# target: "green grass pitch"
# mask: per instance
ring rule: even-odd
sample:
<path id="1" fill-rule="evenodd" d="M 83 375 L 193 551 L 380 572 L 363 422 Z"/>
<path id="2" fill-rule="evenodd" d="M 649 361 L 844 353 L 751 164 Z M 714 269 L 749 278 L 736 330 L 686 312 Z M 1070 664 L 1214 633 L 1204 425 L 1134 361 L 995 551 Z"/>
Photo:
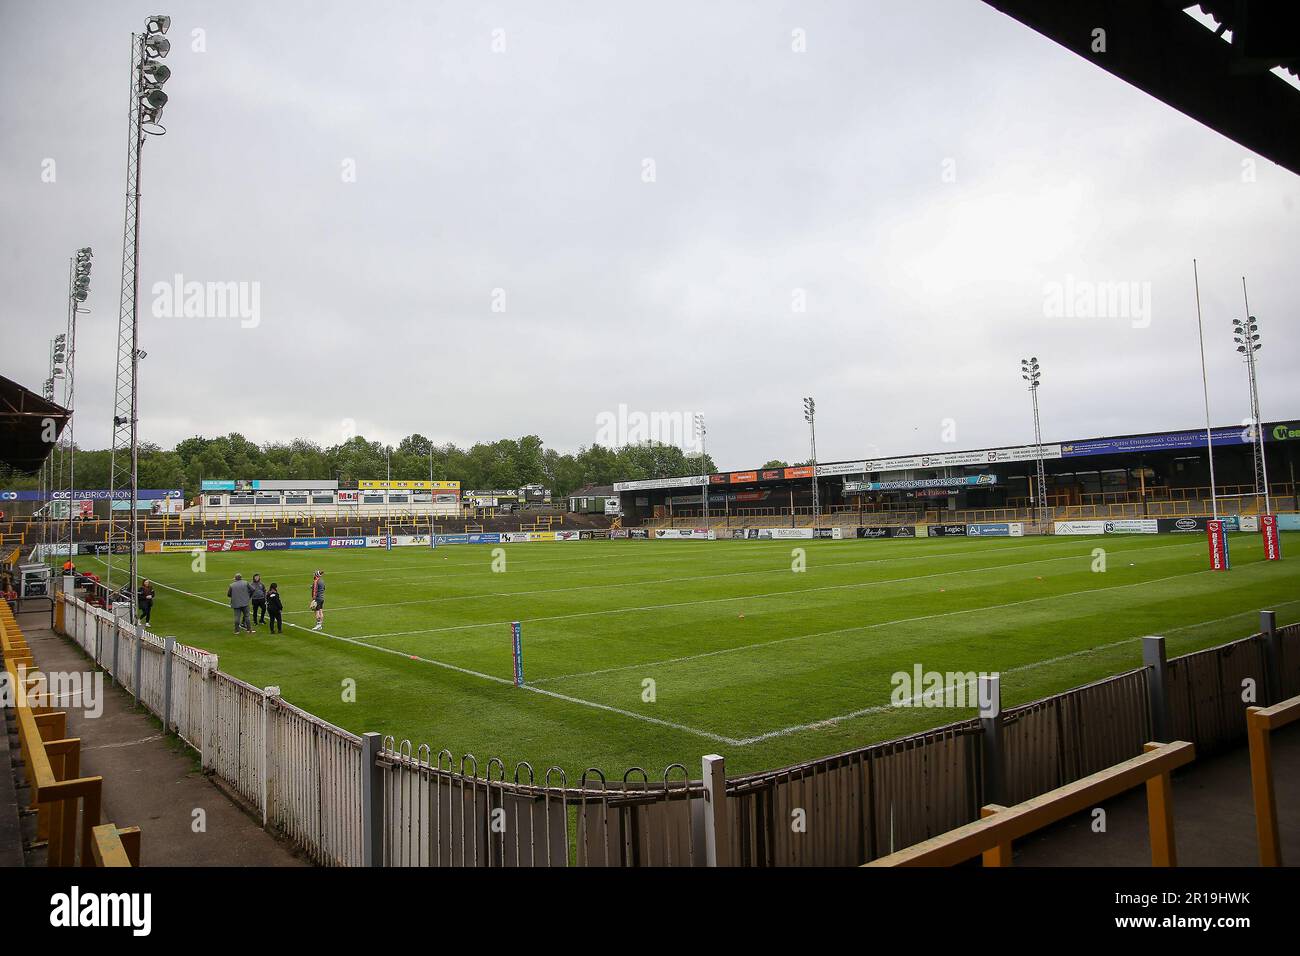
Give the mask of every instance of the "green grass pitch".
<path id="1" fill-rule="evenodd" d="M 891 674 L 913 670 L 1001 672 L 1004 706 L 1031 700 L 1139 665 L 1141 635 L 1164 634 L 1172 657 L 1254 632 L 1259 608 L 1275 608 L 1281 624 L 1300 620 L 1300 558 L 1265 563 L 1259 535 L 1235 534 L 1230 573 L 1209 572 L 1204 535 L 819 541 L 596 541 L 502 545 L 504 571 L 489 546 L 210 554 L 201 573 L 187 554 L 142 555 L 139 572 L 159 584 L 152 631 L 218 653 L 221 669 L 258 686 L 276 685 L 293 704 L 354 732 L 375 731 L 464 754 L 564 767 L 571 777 L 592 765 L 618 776 L 631 765 L 657 772 L 676 761 L 697 773 L 701 754 L 722 753 L 731 773 L 774 768 L 968 717 L 971 709 L 890 707 Z M 287 609 L 284 635 L 235 636 L 224 591 L 236 571 L 279 583 Z M 324 632 L 310 632 L 309 583 L 316 567 L 326 570 L 327 600 Z M 526 688 L 512 684 L 512 620 L 522 620 Z M 1300 534 L 1286 534 L 1284 555 L 1300 545 Z M 102 571 L 102 559 L 81 558 L 82 569 Z M 1094 571 L 1097 548 L 1105 549 L 1106 570 Z M 806 555 L 806 570 L 794 571 L 798 548 Z M 344 700 L 348 681 L 355 681 L 355 701 Z"/>

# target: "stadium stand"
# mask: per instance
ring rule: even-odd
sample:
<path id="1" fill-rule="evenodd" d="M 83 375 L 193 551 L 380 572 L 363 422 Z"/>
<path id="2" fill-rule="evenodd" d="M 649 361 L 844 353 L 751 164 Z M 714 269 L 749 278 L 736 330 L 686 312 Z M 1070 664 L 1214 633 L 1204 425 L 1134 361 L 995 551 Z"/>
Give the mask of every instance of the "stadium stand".
<path id="1" fill-rule="evenodd" d="M 20 747 L 21 771 L 28 787 L 30 806 L 36 814 L 35 838 L 29 849 L 43 851 L 48 866 L 137 866 L 140 859 L 140 828 L 120 828 L 112 824 L 99 824 L 104 782 L 102 777 L 80 775 L 81 739 L 66 737 L 67 712 L 59 708 L 45 675 L 37 669 L 33 654 L 10 608 L 0 602 L 0 648 L 11 694 L 13 718 Z"/>

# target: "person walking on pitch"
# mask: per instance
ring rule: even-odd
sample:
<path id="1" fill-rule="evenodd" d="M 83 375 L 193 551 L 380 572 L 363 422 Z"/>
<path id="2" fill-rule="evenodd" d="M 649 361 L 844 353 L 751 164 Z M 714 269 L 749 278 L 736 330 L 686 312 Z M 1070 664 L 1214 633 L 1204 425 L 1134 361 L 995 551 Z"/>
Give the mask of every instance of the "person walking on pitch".
<path id="1" fill-rule="evenodd" d="M 255 573 L 249 583 L 252 609 L 252 621 L 254 625 L 265 622 L 266 616 L 266 588 L 259 574 Z"/>
<path id="2" fill-rule="evenodd" d="M 269 627 L 271 633 L 283 633 L 282 610 L 283 606 L 277 583 L 272 582 L 266 595 L 266 610 L 269 616 Z"/>
<path id="3" fill-rule="evenodd" d="M 236 573 L 227 593 L 234 616 L 235 633 L 239 634 L 242 629 L 251 634 L 255 633 L 249 620 L 249 607 L 251 600 L 251 591 L 248 583 L 242 579 L 242 574 Z"/>
<path id="4" fill-rule="evenodd" d="M 310 609 L 315 611 L 316 623 L 312 630 L 319 631 L 323 629 L 323 613 L 325 594 L 325 586 L 323 578 L 323 570 L 316 570 L 312 586 L 312 597 Z"/>

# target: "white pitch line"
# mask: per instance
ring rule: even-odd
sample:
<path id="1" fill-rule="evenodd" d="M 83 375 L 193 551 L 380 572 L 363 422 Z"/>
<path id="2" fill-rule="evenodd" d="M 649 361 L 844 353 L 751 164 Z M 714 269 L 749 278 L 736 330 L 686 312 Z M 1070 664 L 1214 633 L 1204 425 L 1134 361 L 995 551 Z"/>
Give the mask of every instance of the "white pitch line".
<path id="1" fill-rule="evenodd" d="M 840 715 L 779 729 L 739 740 L 738 746 L 747 746 L 767 740 L 808 730 L 818 729 L 860 717 L 901 708 L 907 705 L 891 703 L 871 706 Z M 1141 636 L 1136 636 L 1063 654 L 1052 658 L 1020 665 L 1000 671 L 1001 674 L 1020 673 L 1073 658 L 1091 654 L 1141 640 Z M 1167 629 L 1162 632 L 1166 635 L 1221 623 L 1256 612 L 1246 611 L 1223 617 Z M 912 704 L 931 692 L 915 694 L 906 704 Z M 1275 607 L 1283 607 L 1299 603 L 1294 600 L 1271 605 Z M 950 690 L 955 690 L 960 684 L 944 686 L 945 699 Z"/>
<path id="2" fill-rule="evenodd" d="M 1129 588 L 1172 580 L 1190 575 L 1210 573 L 1209 569 L 1138 582 L 1037 597 L 991 606 L 960 609 L 800 635 L 795 635 L 673 658 L 537 679 L 537 683 L 583 678 L 621 671 L 664 666 L 808 639 L 825 637 L 958 615 L 1005 609 L 1046 600 L 1057 600 L 1082 595 L 1089 595 L 1111 590 Z"/>
<path id="3" fill-rule="evenodd" d="M 550 698 L 635 719 L 647 723 L 680 731 L 718 743 L 734 746 L 740 745 L 737 739 L 675 722 L 537 687 L 525 683 L 520 689 Z M 423 663 L 508 686 L 515 686 L 513 680 L 489 674 L 442 661 L 368 643 L 358 638 L 351 638 L 294 624 L 290 621 L 289 626 L 297 629 L 308 635 L 316 635 L 356 646 Z M 223 602 L 187 591 L 150 578 L 155 584 L 174 592 L 219 606 L 226 607 Z"/>
<path id="4" fill-rule="evenodd" d="M 536 623 L 649 611 L 654 611 L 769 598 L 794 596 L 831 591 L 851 590 L 926 580 L 946 576 L 983 573 L 1067 560 L 1088 560 L 1088 555 L 1071 554 L 1058 557 L 993 566 L 987 566 L 839 585 L 829 585 L 745 595 L 652 605 L 605 609 L 567 614 L 517 619 L 522 623 Z M 366 639 L 429 634 L 492 627 L 503 627 L 514 622 L 510 620 L 444 626 L 395 632 L 379 632 L 361 635 Z M 1187 546 L 1183 545 L 1168 545 L 1161 548 L 1116 550 L 1109 553 L 1147 552 Z"/>
<path id="5" fill-rule="evenodd" d="M 454 602 L 492 597 L 514 597 L 602 589 L 621 588 L 767 574 L 780 574 L 791 573 L 787 565 L 777 568 L 765 568 L 663 579 L 583 585 L 564 588 L 546 588 L 507 592 L 480 592 L 436 598 L 331 607 L 332 612 Z M 893 564 L 913 560 L 929 560 L 925 555 L 892 559 L 888 558 L 820 563 L 815 566 L 815 570 L 878 564 Z M 1191 542 L 1151 548 L 1120 549 L 1113 553 L 1145 553 L 1154 551 L 1187 547 Z M 1063 560 L 1080 555 L 1074 554 L 1009 564 L 1001 567 L 1028 566 L 1046 561 Z M 980 551 L 949 552 L 931 557 L 977 557 Z M 480 570 L 456 575 L 439 575 L 432 581 L 440 581 L 447 577 L 480 576 L 484 573 Z M 1033 550 L 1033 546 L 1003 549 L 1007 551 Z M 312 611 L 292 611 L 285 614 L 305 615 Z M 426 582 L 431 580 L 427 575 L 417 579 Z M 383 583 L 392 583 L 392 578 L 384 578 Z M 985 570 L 985 568 L 974 568 L 967 571 Z M 963 573 L 955 571 L 942 573 Z"/>
<path id="6" fill-rule="evenodd" d="M 481 597 L 634 586 L 644 584 L 668 583 L 724 577 L 786 572 L 789 568 L 759 569 L 640 582 L 613 583 L 563 588 L 555 588 L 521 592 L 478 592 L 469 595 L 398 602 L 334 607 L 333 611 L 376 608 L 469 599 Z M 946 558 L 970 558 L 989 553 L 989 549 L 951 551 L 929 554 L 897 555 L 889 557 L 846 561 L 818 562 L 816 569 L 886 564 L 894 565 L 916 561 L 930 561 Z M 412 581 L 427 582 L 452 578 L 482 576 L 480 569 L 436 575 L 432 580 L 427 574 L 412 576 L 383 576 L 382 583 L 386 584 Z M 1038 552 L 1055 545 L 1078 547 L 1078 540 L 1065 539 L 1010 547 L 995 546 L 1002 553 L 1030 550 Z M 746 542 L 746 551 L 783 552 L 788 542 Z M 1190 547 L 1198 542 L 1190 541 L 1158 547 L 1123 549 L 1114 553 L 1142 553 Z M 549 563 L 565 566 L 557 572 L 529 567 L 512 573 L 561 573 L 570 566 L 604 562 L 598 561 L 558 561 Z M 823 545 L 852 543 L 853 539 L 839 542 L 821 541 Z M 763 547 L 774 543 L 781 546 L 776 548 Z M 342 573 L 350 574 L 363 572 L 333 572 L 336 576 Z M 288 613 L 299 614 L 308 612 L 294 611 Z"/>

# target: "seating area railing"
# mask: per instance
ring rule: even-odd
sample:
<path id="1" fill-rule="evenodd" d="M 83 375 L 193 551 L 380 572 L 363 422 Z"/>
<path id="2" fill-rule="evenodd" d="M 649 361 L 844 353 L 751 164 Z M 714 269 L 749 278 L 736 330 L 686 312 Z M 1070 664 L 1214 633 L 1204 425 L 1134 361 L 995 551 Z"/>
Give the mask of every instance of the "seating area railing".
<path id="1" fill-rule="evenodd" d="M 870 866 L 951 866 L 981 855 L 985 866 L 1008 866 L 1012 865 L 1012 842 L 1144 783 L 1147 791 L 1149 834 L 1153 866 L 1170 867 L 1177 865 L 1172 804 L 1171 772 L 1194 761 L 1195 749 L 1191 743 L 1179 741 L 1166 744 L 1146 743 L 1143 755 L 1134 757 L 1010 807 L 989 804 L 981 808 L 981 819 L 866 864 Z"/>
<path id="2" fill-rule="evenodd" d="M 1274 782 L 1271 735 L 1273 731 L 1300 720 L 1300 695 L 1266 708 L 1248 707 L 1246 713 L 1250 756 L 1252 788 L 1261 866 L 1278 867 L 1283 866 Z"/>
<path id="3" fill-rule="evenodd" d="M 8 606 L 0 602 L 0 648 L 16 721 L 23 772 L 36 813 L 36 845 L 45 844 L 48 866 L 138 865 L 140 848 L 139 828 L 120 831 L 112 824 L 100 828 L 104 778 L 80 775 L 81 739 L 67 737 L 67 710 L 55 709 L 62 703 L 51 696 L 46 675 L 36 669 L 30 646 Z"/>

